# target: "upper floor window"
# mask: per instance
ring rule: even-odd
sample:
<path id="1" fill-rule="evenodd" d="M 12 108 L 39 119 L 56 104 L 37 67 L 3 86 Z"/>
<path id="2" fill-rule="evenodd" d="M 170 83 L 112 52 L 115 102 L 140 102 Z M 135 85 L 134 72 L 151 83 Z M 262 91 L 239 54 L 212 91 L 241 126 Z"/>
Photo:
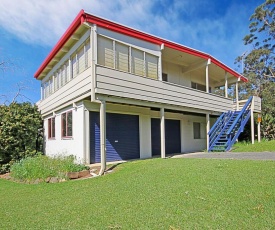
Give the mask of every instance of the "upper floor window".
<path id="1" fill-rule="evenodd" d="M 116 43 L 116 67 L 117 69 L 122 71 L 129 72 L 129 47 L 125 45 L 120 43 Z"/>
<path id="2" fill-rule="evenodd" d="M 200 90 L 201 91 L 207 92 L 206 91 L 206 86 L 198 83 L 192 82 L 191 83 L 191 88 Z M 209 87 L 209 92 L 211 92 L 211 87 Z"/>
<path id="3" fill-rule="evenodd" d="M 48 139 L 52 139 L 55 138 L 55 117 L 51 117 L 53 118 L 49 118 L 48 121 Z"/>
<path id="4" fill-rule="evenodd" d="M 166 81 L 167 83 L 168 79 L 168 74 L 166 73 L 162 73 L 162 81 Z"/>
<path id="5" fill-rule="evenodd" d="M 90 42 L 90 41 L 89 37 L 68 59 L 63 62 L 65 63 L 61 63 L 60 67 L 53 73 L 52 77 L 51 77 L 41 85 L 42 89 L 42 99 L 46 98 L 59 89 L 63 86 L 73 78 L 84 71 L 89 67 L 91 66 Z"/>
<path id="6" fill-rule="evenodd" d="M 132 73 L 136 75 L 142 76 L 150 78 L 157 79 L 158 77 L 158 62 L 159 58 L 156 56 L 125 44 L 118 42 L 106 37 L 102 36 L 98 36 L 98 64 L 101 65 L 112 68 L 122 71 Z"/>
<path id="7" fill-rule="evenodd" d="M 72 118 L 72 111 L 67 111 L 69 112 L 63 113 L 61 116 L 62 120 L 61 124 L 62 122 L 62 137 L 72 137 L 73 133 L 72 124 L 73 123 Z"/>

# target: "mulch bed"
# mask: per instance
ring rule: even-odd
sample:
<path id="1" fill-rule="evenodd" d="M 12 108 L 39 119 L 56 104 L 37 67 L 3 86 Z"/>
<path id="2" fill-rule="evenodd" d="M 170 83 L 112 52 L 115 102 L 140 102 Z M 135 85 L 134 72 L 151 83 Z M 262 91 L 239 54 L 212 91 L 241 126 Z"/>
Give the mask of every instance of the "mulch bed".
<path id="1" fill-rule="evenodd" d="M 21 179 L 22 180 L 15 179 L 10 176 L 10 173 L 5 173 L 7 174 L 0 174 L 0 178 L 13 181 L 19 183 L 33 184 L 37 184 L 42 182 L 51 183 L 56 183 L 68 181 L 66 179 L 62 178 L 53 177 L 49 177 L 45 180 L 41 179 L 25 180 Z M 100 166 L 92 166 L 91 170 L 90 168 L 90 174 L 89 172 L 82 176 L 77 177 L 79 178 L 69 179 L 70 180 L 80 180 L 96 177 L 100 170 Z M 112 169 L 108 169 L 108 166 L 107 169 L 105 173 L 104 174 L 108 173 L 108 174 L 113 172 L 114 171 L 112 167 Z"/>

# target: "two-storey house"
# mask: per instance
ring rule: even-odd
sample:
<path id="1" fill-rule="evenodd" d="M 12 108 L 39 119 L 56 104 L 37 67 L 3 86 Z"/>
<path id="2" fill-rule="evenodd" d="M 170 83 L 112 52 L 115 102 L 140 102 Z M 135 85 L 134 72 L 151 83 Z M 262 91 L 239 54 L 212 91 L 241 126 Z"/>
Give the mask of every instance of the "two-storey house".
<path id="1" fill-rule="evenodd" d="M 164 157 L 168 154 L 205 150 L 209 148 L 209 130 L 219 115 L 226 111 L 233 110 L 233 101 L 228 96 L 229 85 L 234 84 L 238 87 L 238 82 L 246 82 L 247 79 L 212 56 L 202 52 L 125 26 L 87 13 L 82 10 L 78 15 L 41 65 L 35 74 L 35 78 L 41 81 L 41 100 L 37 103 L 44 119 L 45 137 L 45 151 L 47 155 L 54 155 L 58 154 L 75 155 L 79 160 L 88 163 L 144 158 L 149 158 L 155 155 L 160 155 Z M 223 89 L 223 97 L 214 93 L 217 88 Z"/>

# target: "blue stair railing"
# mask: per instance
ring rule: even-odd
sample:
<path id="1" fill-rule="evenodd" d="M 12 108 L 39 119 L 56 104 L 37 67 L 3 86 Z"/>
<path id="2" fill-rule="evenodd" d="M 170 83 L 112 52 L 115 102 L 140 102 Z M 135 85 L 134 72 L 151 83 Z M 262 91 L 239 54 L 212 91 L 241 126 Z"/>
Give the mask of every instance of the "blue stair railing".
<path id="1" fill-rule="evenodd" d="M 241 111 L 229 111 L 222 114 L 218 119 L 210 130 L 208 134 L 209 136 L 209 147 L 208 151 L 229 151 L 239 136 L 241 132 L 243 132 L 244 127 L 251 115 L 250 110 L 253 97 L 250 97 L 247 101 L 245 105 L 243 107 Z"/>

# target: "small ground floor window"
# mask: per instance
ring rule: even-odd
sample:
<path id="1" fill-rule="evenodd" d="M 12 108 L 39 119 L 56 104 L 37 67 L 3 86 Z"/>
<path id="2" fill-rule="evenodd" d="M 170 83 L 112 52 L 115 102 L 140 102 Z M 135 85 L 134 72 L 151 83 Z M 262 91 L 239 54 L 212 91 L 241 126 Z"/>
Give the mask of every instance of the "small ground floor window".
<path id="1" fill-rule="evenodd" d="M 55 138 L 55 117 L 51 117 L 53 118 L 49 118 L 48 121 L 48 139 L 52 139 Z"/>
<path id="2" fill-rule="evenodd" d="M 68 137 L 72 137 L 73 133 L 72 124 L 73 120 L 72 122 L 72 111 L 68 111 L 68 112 L 62 114 L 62 137 L 64 138 Z"/>

